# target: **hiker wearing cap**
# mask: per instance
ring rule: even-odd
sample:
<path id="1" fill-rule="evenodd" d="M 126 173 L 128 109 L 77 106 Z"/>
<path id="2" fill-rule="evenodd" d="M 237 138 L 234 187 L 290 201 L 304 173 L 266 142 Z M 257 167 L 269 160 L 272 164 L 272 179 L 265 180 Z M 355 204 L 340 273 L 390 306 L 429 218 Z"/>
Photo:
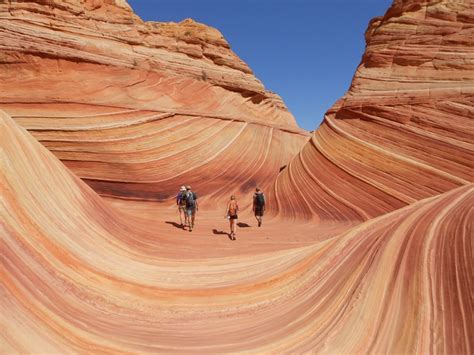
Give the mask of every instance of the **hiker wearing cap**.
<path id="1" fill-rule="evenodd" d="M 258 227 L 261 227 L 264 213 L 265 209 L 265 203 L 266 205 L 265 197 L 262 191 L 257 187 L 253 197 L 253 209 L 255 216 L 256 219 L 258 223 Z"/>
<path id="2" fill-rule="evenodd" d="M 188 224 L 187 218 L 186 207 L 186 188 L 185 186 L 181 186 L 176 198 L 176 203 L 178 207 L 179 216 L 180 216 L 181 227 L 184 229 L 185 225 Z M 184 225 L 183 222 L 183 218 L 184 220 Z"/>
<path id="3" fill-rule="evenodd" d="M 227 206 L 225 217 L 225 218 L 229 219 L 231 233 L 230 236 L 232 240 L 235 240 L 235 220 L 238 219 L 238 204 L 235 196 L 233 195 L 232 195 L 229 202 Z"/>
<path id="4" fill-rule="evenodd" d="M 188 221 L 189 229 L 190 233 L 194 227 L 196 211 L 198 211 L 198 207 L 197 196 L 191 189 L 191 186 L 186 186 L 186 212 Z"/>

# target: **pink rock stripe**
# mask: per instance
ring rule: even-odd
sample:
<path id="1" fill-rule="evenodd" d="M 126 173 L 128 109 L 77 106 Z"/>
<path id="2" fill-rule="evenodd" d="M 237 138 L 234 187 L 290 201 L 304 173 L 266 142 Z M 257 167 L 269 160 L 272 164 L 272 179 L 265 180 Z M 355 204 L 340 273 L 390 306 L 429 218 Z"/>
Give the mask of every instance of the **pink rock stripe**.
<path id="1" fill-rule="evenodd" d="M 472 306 L 468 291 L 472 272 L 471 240 L 473 221 L 474 184 L 470 184 L 419 202 L 359 225 L 329 240 L 302 247 L 235 257 L 191 260 L 152 256 L 124 242 L 134 226 L 102 201 L 98 195 L 72 174 L 56 158 L 3 113 L 1 125 L 3 147 L 2 166 L 2 313 L 8 321 L 7 332 L 2 333 L 3 351 L 34 351 L 153 352 L 219 352 L 251 350 L 261 352 L 434 352 L 469 353 L 472 330 Z"/>
<path id="2" fill-rule="evenodd" d="M 0 353 L 234 353 L 419 353 L 472 354 L 473 348 L 472 298 L 474 206 L 473 124 L 474 108 L 474 9 L 469 2 L 396 0 L 384 16 L 372 20 L 366 33 L 367 48 L 347 94 L 328 111 L 321 126 L 311 135 L 299 127 L 279 96 L 268 91 L 216 30 L 188 19 L 178 24 L 141 21 L 124 0 L 6 1 L 0 4 L 0 293 Z M 180 228 L 174 197 L 180 184 L 190 184 L 199 195 L 200 208 L 193 233 Z M 229 241 L 224 210 L 230 194 L 237 195 L 240 207 L 236 241 Z M 251 210 L 252 194 L 257 184 L 266 192 L 268 207 L 262 228 L 257 227 Z"/>
<path id="3" fill-rule="evenodd" d="M 327 112 L 323 123 L 314 133 L 312 138 L 278 178 L 273 189 L 273 199 L 286 201 L 298 195 L 297 202 L 278 204 L 277 210 L 284 216 L 321 220 L 346 219 L 362 221 L 474 181 L 474 132 L 472 121 L 474 114 L 474 43 L 473 30 L 474 8 L 468 2 L 430 1 L 395 1 L 384 17 L 372 19 L 366 34 L 366 51 L 356 72 L 349 91 Z"/>

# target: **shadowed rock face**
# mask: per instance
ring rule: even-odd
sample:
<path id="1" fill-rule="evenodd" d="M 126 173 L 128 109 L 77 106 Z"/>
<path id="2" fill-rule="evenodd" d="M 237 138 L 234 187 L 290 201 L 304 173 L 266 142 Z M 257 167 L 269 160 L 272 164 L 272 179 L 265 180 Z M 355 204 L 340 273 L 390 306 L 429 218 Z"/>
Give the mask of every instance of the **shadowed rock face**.
<path id="1" fill-rule="evenodd" d="M 366 33 L 367 48 L 347 94 L 328 111 L 322 124 L 299 154 L 279 177 L 274 188 L 276 200 L 286 201 L 296 196 L 296 203 L 280 203 L 278 209 L 282 215 L 330 220 L 337 219 L 365 220 L 473 181 L 474 173 L 473 153 L 474 131 L 472 121 L 474 114 L 474 9 L 470 2 L 425 1 L 395 1 L 384 17 L 372 20 Z"/>
<path id="2" fill-rule="evenodd" d="M 0 141 L 0 243 L 2 254 L 0 351 L 5 353 L 144 352 L 217 353 L 247 351 L 262 353 L 472 353 L 472 250 L 474 189 L 472 156 L 473 8 L 462 3 L 396 1 L 383 18 L 373 20 L 367 32 L 367 49 L 348 93 L 326 113 L 325 120 L 307 143 L 308 134 L 298 128 L 280 100 L 266 92 L 217 31 L 188 20 L 178 24 L 144 23 L 132 13 L 125 1 L 68 1 L 14 2 L 0 3 L 0 109 Z M 184 181 L 194 186 L 203 201 L 193 233 L 182 230 L 173 203 L 155 203 L 170 198 Z M 258 229 L 248 207 L 254 185 L 264 186 L 272 213 Z M 228 240 L 228 221 L 222 218 L 227 197 L 237 193 L 240 207 L 236 242 Z M 203 77 L 202 66 L 213 72 Z"/>

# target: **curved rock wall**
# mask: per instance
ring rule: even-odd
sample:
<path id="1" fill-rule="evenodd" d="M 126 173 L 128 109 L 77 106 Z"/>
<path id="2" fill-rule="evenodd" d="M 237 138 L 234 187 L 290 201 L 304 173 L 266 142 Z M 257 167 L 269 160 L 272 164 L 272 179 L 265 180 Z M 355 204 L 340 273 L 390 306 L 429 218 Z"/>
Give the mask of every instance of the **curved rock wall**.
<path id="1" fill-rule="evenodd" d="M 474 128 L 472 122 L 474 115 L 474 8 L 467 2 L 427 1 L 395 1 L 384 17 L 372 20 L 366 33 L 367 48 L 347 94 L 326 113 L 325 119 L 308 143 L 279 177 L 274 187 L 273 196 L 279 202 L 277 207 L 281 215 L 329 220 L 366 220 L 473 181 L 474 177 Z"/>
<path id="2" fill-rule="evenodd" d="M 142 22 L 124 2 L 80 1 L 50 1 L 43 3 L 25 1 L 0 4 L 0 107 L 26 128 L 80 177 L 84 179 L 102 195 L 136 199 L 161 200 L 171 197 L 181 184 L 192 184 L 203 195 L 208 195 L 227 186 L 226 195 L 235 192 L 248 192 L 256 186 L 270 186 L 282 166 L 288 163 L 308 138 L 308 133 L 298 127 L 293 117 L 277 95 L 266 90 L 247 65 L 234 54 L 219 31 L 189 19 L 179 23 Z"/>
<path id="3" fill-rule="evenodd" d="M 124 0 L 6 1 L 0 4 L 0 107 L 9 113 L 0 112 L 0 248 L 2 252 L 0 278 L 0 353 L 130 352 L 391 353 L 472 354 L 472 251 L 474 187 L 473 178 L 473 8 L 468 2 L 434 1 L 396 1 L 383 18 L 373 20 L 367 32 L 367 49 L 348 93 L 327 112 L 324 122 L 312 136 L 299 129 L 279 98 L 266 91 L 244 63 L 235 56 L 219 32 L 189 20 L 179 24 L 144 23 L 134 15 Z M 273 215 L 257 228 L 242 199 L 237 240 L 229 241 L 223 205 L 230 193 L 249 193 L 257 184 L 265 188 Z M 193 233 L 182 230 L 173 203 L 155 203 L 170 198 L 181 183 L 189 183 L 205 197 Z"/>
<path id="4" fill-rule="evenodd" d="M 159 231 L 150 224 L 145 228 L 125 218 L 106 205 L 98 195 L 70 172 L 48 151 L 5 115 L 0 115 L 0 129 L 2 141 L 0 216 L 2 223 L 2 301 L 0 305 L 2 320 L 7 322 L 0 336 L 3 352 L 189 352 L 224 352 L 247 351 L 259 352 L 390 353 L 471 353 L 470 336 L 472 332 L 472 301 L 469 294 L 472 271 L 471 239 L 473 224 L 474 184 L 461 187 L 359 225 L 329 240 L 303 247 L 236 257 L 178 259 L 165 257 L 149 250 Z"/>

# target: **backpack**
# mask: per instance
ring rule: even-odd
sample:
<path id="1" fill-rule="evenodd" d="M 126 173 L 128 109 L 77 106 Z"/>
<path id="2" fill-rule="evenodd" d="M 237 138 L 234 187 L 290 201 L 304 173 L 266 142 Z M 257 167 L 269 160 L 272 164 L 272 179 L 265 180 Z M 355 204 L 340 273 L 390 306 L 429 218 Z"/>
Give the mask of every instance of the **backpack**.
<path id="1" fill-rule="evenodd" d="M 262 193 L 257 193 L 255 197 L 256 205 L 260 207 L 264 206 L 265 205 L 265 201 L 264 194 Z"/>
<path id="2" fill-rule="evenodd" d="M 188 192 L 186 195 L 186 207 L 189 208 L 194 208 L 195 206 L 196 194 L 195 196 L 194 192 Z"/>
<path id="3" fill-rule="evenodd" d="M 178 197 L 179 201 L 179 206 L 185 206 L 186 204 L 186 192 L 181 192 Z"/>

